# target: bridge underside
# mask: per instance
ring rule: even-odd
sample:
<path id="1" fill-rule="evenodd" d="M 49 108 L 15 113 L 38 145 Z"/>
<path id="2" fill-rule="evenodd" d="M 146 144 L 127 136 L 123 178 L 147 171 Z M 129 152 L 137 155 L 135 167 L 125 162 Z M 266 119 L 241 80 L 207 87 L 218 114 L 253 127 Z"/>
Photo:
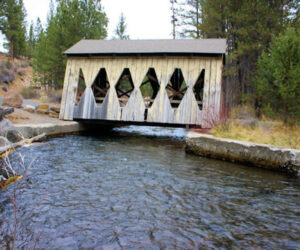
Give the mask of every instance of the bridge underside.
<path id="1" fill-rule="evenodd" d="M 122 57 L 102 56 L 104 57 L 69 57 L 67 64 L 61 110 L 60 119 L 96 122 L 103 124 L 136 125 L 167 126 L 173 127 L 198 126 L 209 128 L 220 117 L 221 89 L 221 76 L 223 61 L 222 56 L 212 56 L 208 57 L 198 56 L 191 57 L 187 56 L 172 56 L 140 57 L 136 56 Z"/>
<path id="2" fill-rule="evenodd" d="M 152 126 L 161 127 L 180 128 L 197 128 L 200 126 L 198 125 L 187 125 L 183 124 L 165 123 L 158 123 L 144 122 L 124 121 L 101 120 L 95 119 L 97 120 L 87 119 L 74 119 L 74 121 L 77 121 L 87 125 L 93 125 L 97 126 L 97 125 L 105 127 L 109 127 L 114 128 L 112 127 L 131 126 L 131 125 L 138 126 Z"/>

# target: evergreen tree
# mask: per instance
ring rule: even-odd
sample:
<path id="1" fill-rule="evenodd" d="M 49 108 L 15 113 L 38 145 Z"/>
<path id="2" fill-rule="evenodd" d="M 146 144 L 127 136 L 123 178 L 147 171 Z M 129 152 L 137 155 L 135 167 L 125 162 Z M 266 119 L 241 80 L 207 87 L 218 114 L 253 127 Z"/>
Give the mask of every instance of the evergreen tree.
<path id="1" fill-rule="evenodd" d="M 129 36 L 130 35 L 126 35 L 126 31 L 127 27 L 126 20 L 122 12 L 119 19 L 119 22 L 115 30 L 115 35 L 117 36 L 116 39 L 122 40 L 126 40 L 130 39 Z"/>
<path id="2" fill-rule="evenodd" d="M 48 23 L 46 29 L 40 33 L 36 51 L 34 56 L 33 65 L 35 72 L 35 80 L 40 82 L 45 86 L 58 88 L 62 87 L 66 62 L 66 58 L 62 53 L 81 39 L 102 39 L 106 37 L 107 33 L 106 29 L 108 21 L 100 3 L 100 1 L 88 0 L 61 0 L 57 2 L 57 7 L 55 11 L 51 8 L 48 18 Z"/>
<path id="3" fill-rule="evenodd" d="M 178 14 L 179 16 L 178 11 L 177 0 L 170 0 L 172 14 L 171 19 L 172 26 L 173 28 L 172 33 L 173 39 L 176 39 L 178 25 Z"/>
<path id="4" fill-rule="evenodd" d="M 26 34 L 25 15 L 26 15 L 23 3 L 23 0 L 6 0 L 2 1 L 1 0 L 0 23 L 1 30 L 6 37 L 8 41 L 9 50 L 11 59 L 12 59 L 16 56 L 26 55 Z"/>
<path id="5" fill-rule="evenodd" d="M 186 0 L 178 5 L 182 6 L 181 7 L 178 12 L 181 14 L 178 14 L 179 20 L 178 24 L 181 28 L 181 29 L 180 33 L 181 37 L 189 37 L 193 38 L 198 39 L 201 37 L 201 32 L 200 28 L 201 20 L 201 1 L 199 0 Z"/>
<path id="6" fill-rule="evenodd" d="M 225 69 L 226 79 L 225 83 L 228 83 L 227 90 L 231 87 L 233 91 L 228 95 L 232 98 L 234 92 L 236 95 L 235 102 L 243 100 L 243 96 L 253 101 L 255 99 L 254 92 L 255 87 L 253 81 L 255 75 L 258 59 L 264 49 L 268 48 L 273 35 L 277 35 L 284 30 L 295 7 L 297 0 L 275 0 L 247 0 L 243 1 L 233 0 L 217 0 L 213 1 L 205 0 L 201 0 L 201 21 L 200 26 L 201 36 L 205 38 L 226 38 L 228 47 L 227 65 Z"/>
<path id="7" fill-rule="evenodd" d="M 34 49 L 35 49 L 36 37 L 35 39 L 34 28 L 34 24 L 32 21 L 29 29 L 29 32 L 27 42 L 27 56 L 30 58 L 32 58 Z"/>
<path id="8" fill-rule="evenodd" d="M 258 96 L 266 113 L 270 115 L 275 113 L 283 117 L 285 122 L 293 122 L 297 121 L 300 122 L 300 77 L 299 79 L 300 71 L 300 33 L 294 28 L 289 28 L 284 33 L 277 37 L 275 37 L 270 46 L 270 49 L 263 53 L 258 62 L 258 76 L 256 80 L 257 86 L 256 88 Z"/>

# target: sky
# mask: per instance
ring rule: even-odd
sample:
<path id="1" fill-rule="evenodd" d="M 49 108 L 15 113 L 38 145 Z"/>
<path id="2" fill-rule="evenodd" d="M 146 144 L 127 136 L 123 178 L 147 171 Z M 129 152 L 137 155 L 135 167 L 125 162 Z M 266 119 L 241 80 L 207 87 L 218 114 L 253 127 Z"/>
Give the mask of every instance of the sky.
<path id="1" fill-rule="evenodd" d="M 172 38 L 171 34 L 172 30 L 170 5 L 169 0 L 101 0 L 102 4 L 109 20 L 108 31 L 108 39 L 111 39 L 114 35 L 114 31 L 117 25 L 121 13 L 123 13 L 126 19 L 127 27 L 127 33 L 131 39 L 165 39 Z M 30 25 L 31 21 L 36 21 L 37 17 L 39 17 L 44 25 L 46 24 L 47 15 L 49 7 L 50 0 L 24 0 L 24 3 L 27 14 L 26 20 L 28 25 Z M 1 34 L 0 39 L 0 51 L 3 51 L 3 37 Z"/>

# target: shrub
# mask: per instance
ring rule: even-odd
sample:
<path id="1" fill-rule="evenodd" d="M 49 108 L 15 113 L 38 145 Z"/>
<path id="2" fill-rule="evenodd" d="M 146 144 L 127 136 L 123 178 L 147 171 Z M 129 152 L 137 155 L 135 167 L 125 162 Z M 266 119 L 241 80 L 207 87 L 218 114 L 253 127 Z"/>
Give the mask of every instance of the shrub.
<path id="1" fill-rule="evenodd" d="M 47 98 L 49 102 L 58 103 L 62 102 L 61 101 L 61 95 L 62 94 L 58 93 L 52 92 L 54 93 L 48 93 Z"/>
<path id="2" fill-rule="evenodd" d="M 258 76 L 256 80 L 256 89 L 259 100 L 266 114 L 272 116 L 281 116 L 285 123 L 292 123 L 300 121 L 300 43 L 300 33 L 296 29 L 288 28 L 284 33 L 279 36 L 274 38 L 270 45 L 270 50 L 262 54 L 258 62 Z"/>
<path id="3" fill-rule="evenodd" d="M 22 98 L 29 99 L 39 98 L 40 96 L 38 92 L 35 88 L 31 87 L 24 87 L 23 89 L 22 87 L 21 94 L 24 97 Z"/>
<path id="4" fill-rule="evenodd" d="M 25 75 L 25 71 L 21 70 L 17 73 L 21 76 L 24 76 Z"/>
<path id="5" fill-rule="evenodd" d="M 7 84 L 11 82 L 15 79 L 15 75 L 13 71 L 5 69 L 4 69 L 0 71 L 0 83 L 5 83 Z"/>
<path id="6" fill-rule="evenodd" d="M 18 66 L 22 68 L 26 68 L 30 66 L 28 62 L 23 62 L 18 65 Z"/>

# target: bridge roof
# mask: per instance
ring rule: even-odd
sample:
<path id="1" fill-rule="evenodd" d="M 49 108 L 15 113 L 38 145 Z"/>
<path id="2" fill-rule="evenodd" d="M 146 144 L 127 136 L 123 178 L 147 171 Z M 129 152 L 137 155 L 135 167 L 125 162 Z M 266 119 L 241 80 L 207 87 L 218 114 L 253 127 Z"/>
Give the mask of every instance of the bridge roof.
<path id="1" fill-rule="evenodd" d="M 82 40 L 77 43 L 66 51 L 65 50 L 65 54 L 70 55 L 119 55 L 142 54 L 225 54 L 226 50 L 226 39 L 198 39 L 200 40 L 193 39 L 189 39 L 173 40 L 169 39 L 167 40 Z"/>

